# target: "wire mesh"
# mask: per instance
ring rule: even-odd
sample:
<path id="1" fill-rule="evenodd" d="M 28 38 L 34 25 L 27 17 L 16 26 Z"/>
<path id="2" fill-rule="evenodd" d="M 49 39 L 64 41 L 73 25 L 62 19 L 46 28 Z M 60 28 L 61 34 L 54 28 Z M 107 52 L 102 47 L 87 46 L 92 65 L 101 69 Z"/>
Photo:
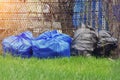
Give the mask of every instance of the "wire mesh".
<path id="1" fill-rule="evenodd" d="M 98 13 L 101 12 L 102 14 L 102 18 L 101 16 L 102 21 L 102 25 L 101 25 L 103 29 L 107 29 L 106 28 L 112 31 L 113 32 L 117 30 L 119 32 L 117 28 L 112 26 L 119 26 L 118 22 L 114 16 L 113 11 L 113 5 L 120 4 L 116 2 L 118 1 L 117 0 L 111 1 L 113 0 L 101 0 L 103 1 L 102 4 L 101 11 L 99 11 L 98 6 L 100 0 L 78 0 L 77 5 L 82 5 L 80 4 L 84 3 L 84 11 L 80 13 L 81 12 L 76 12 L 74 11 L 75 3 L 77 0 L 0 0 L 0 38 L 1 40 L 8 36 L 13 35 L 15 35 L 26 30 L 29 30 L 33 32 L 34 36 L 36 36 L 44 32 L 45 31 L 50 30 L 57 29 L 72 36 L 73 36 L 74 31 L 73 16 L 76 13 L 83 16 L 82 17 L 78 19 L 81 20 L 87 25 L 95 26 L 95 28 L 99 28 L 99 23 L 98 25 L 99 18 Z M 94 1 L 96 2 L 95 13 L 93 13 L 92 2 Z M 116 36 L 118 36 L 119 33 L 118 32 Z"/>

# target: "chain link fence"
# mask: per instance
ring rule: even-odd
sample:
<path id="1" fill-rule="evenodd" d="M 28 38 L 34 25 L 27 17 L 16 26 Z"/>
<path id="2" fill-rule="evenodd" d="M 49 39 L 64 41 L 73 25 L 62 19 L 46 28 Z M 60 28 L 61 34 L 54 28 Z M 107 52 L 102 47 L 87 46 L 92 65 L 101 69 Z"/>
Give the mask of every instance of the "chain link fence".
<path id="1" fill-rule="evenodd" d="M 78 12 L 76 12 L 74 11 L 75 1 L 77 0 L 0 0 L 0 41 L 1 41 L 6 37 L 12 35 L 17 35 L 17 34 L 27 30 L 29 30 L 33 32 L 34 36 L 37 36 L 45 31 L 56 29 L 70 35 L 71 36 L 73 36 L 74 31 L 75 27 L 74 29 L 73 18 L 74 20 L 73 15 Z M 102 18 L 102 25 L 101 25 L 103 29 L 107 29 L 106 28 L 115 33 L 114 34 L 119 40 L 119 33 L 120 35 L 119 26 L 120 26 L 119 21 L 116 20 L 113 10 L 113 6 L 115 5 L 119 5 L 116 0 L 116 2 L 111 0 L 109 1 L 105 0 L 101 0 L 103 1 L 102 4 L 103 5 L 101 9 L 102 15 L 101 20 Z M 78 20 L 81 20 L 87 25 L 95 26 L 95 28 L 99 28 L 100 27 L 98 21 L 99 23 L 99 16 L 97 15 L 99 12 L 98 8 L 99 0 L 79 0 L 78 4 L 81 5 L 81 3 L 85 3 L 85 10 L 81 13 L 82 15 L 81 19 Z M 96 3 L 95 13 L 93 13 L 92 1 L 95 1 Z M 116 33 L 114 32 L 117 31 Z M 85 2 L 82 2 L 83 1 Z M 84 16 L 85 15 L 87 16 Z"/>

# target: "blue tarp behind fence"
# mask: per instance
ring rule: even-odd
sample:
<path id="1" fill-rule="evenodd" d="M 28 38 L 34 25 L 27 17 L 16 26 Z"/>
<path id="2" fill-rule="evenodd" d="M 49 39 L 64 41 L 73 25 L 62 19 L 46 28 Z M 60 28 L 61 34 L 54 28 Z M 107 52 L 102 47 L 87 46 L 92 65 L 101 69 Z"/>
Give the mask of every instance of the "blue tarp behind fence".
<path id="1" fill-rule="evenodd" d="M 92 26 L 94 28 L 96 28 L 96 24 L 98 26 L 98 30 L 101 30 L 103 27 L 103 16 L 104 16 L 106 15 L 102 13 L 104 13 L 104 9 L 103 2 L 102 0 L 92 0 L 91 2 L 87 0 L 75 0 L 75 4 L 73 9 L 74 13 L 73 16 L 73 24 L 75 28 L 82 26 L 81 25 L 81 23 L 88 24 Z M 106 30 L 106 26 L 108 29 L 107 25 L 107 21 L 105 24 L 106 25 L 105 28 Z"/>

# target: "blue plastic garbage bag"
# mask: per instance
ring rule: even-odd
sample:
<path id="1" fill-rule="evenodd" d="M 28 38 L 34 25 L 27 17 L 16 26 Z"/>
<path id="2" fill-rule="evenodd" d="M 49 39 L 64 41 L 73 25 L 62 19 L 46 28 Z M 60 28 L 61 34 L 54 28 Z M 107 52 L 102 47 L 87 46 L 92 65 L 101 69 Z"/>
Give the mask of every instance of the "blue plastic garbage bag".
<path id="1" fill-rule="evenodd" d="M 9 52 L 13 55 L 16 56 L 27 57 L 31 57 L 32 55 L 32 43 L 31 42 L 33 38 L 32 33 L 28 31 L 24 32 L 19 35 L 15 36 L 11 36 L 3 40 L 2 45 L 3 45 L 3 49 L 5 53 L 8 52 Z"/>
<path id="2" fill-rule="evenodd" d="M 42 34 L 37 38 L 32 41 L 33 56 L 39 58 L 48 58 L 63 57 L 70 57 L 70 46 L 72 39 L 71 41 L 71 37 L 65 34 L 61 34 L 59 33 L 55 30 L 53 31 L 48 31 Z"/>
<path id="3" fill-rule="evenodd" d="M 11 53 L 12 51 L 11 47 L 11 43 L 15 40 L 16 40 L 17 37 L 15 36 L 11 36 L 6 38 L 2 41 L 2 46 L 4 53 Z"/>

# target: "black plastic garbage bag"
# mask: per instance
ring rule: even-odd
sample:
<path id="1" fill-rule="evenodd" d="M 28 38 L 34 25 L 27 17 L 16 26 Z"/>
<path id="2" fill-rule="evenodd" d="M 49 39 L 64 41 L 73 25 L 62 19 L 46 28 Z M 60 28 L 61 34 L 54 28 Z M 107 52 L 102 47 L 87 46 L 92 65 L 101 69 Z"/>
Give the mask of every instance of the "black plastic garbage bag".
<path id="1" fill-rule="evenodd" d="M 89 53 L 93 51 L 96 47 L 97 42 L 98 40 L 97 35 L 94 29 L 90 27 L 86 26 L 83 24 L 82 23 L 82 27 L 77 29 L 74 34 L 73 40 L 72 43 L 72 53 L 70 54 L 75 55 L 86 55 L 86 53 Z"/>
<path id="2" fill-rule="evenodd" d="M 94 55 L 99 56 L 107 56 L 105 57 L 109 56 L 111 51 L 117 48 L 118 44 L 118 40 L 116 38 L 112 37 L 111 33 L 110 32 L 105 30 L 101 30 L 101 32 L 100 30 L 98 34 L 99 40 L 97 44 L 97 46 L 94 51 L 93 50 Z"/>

